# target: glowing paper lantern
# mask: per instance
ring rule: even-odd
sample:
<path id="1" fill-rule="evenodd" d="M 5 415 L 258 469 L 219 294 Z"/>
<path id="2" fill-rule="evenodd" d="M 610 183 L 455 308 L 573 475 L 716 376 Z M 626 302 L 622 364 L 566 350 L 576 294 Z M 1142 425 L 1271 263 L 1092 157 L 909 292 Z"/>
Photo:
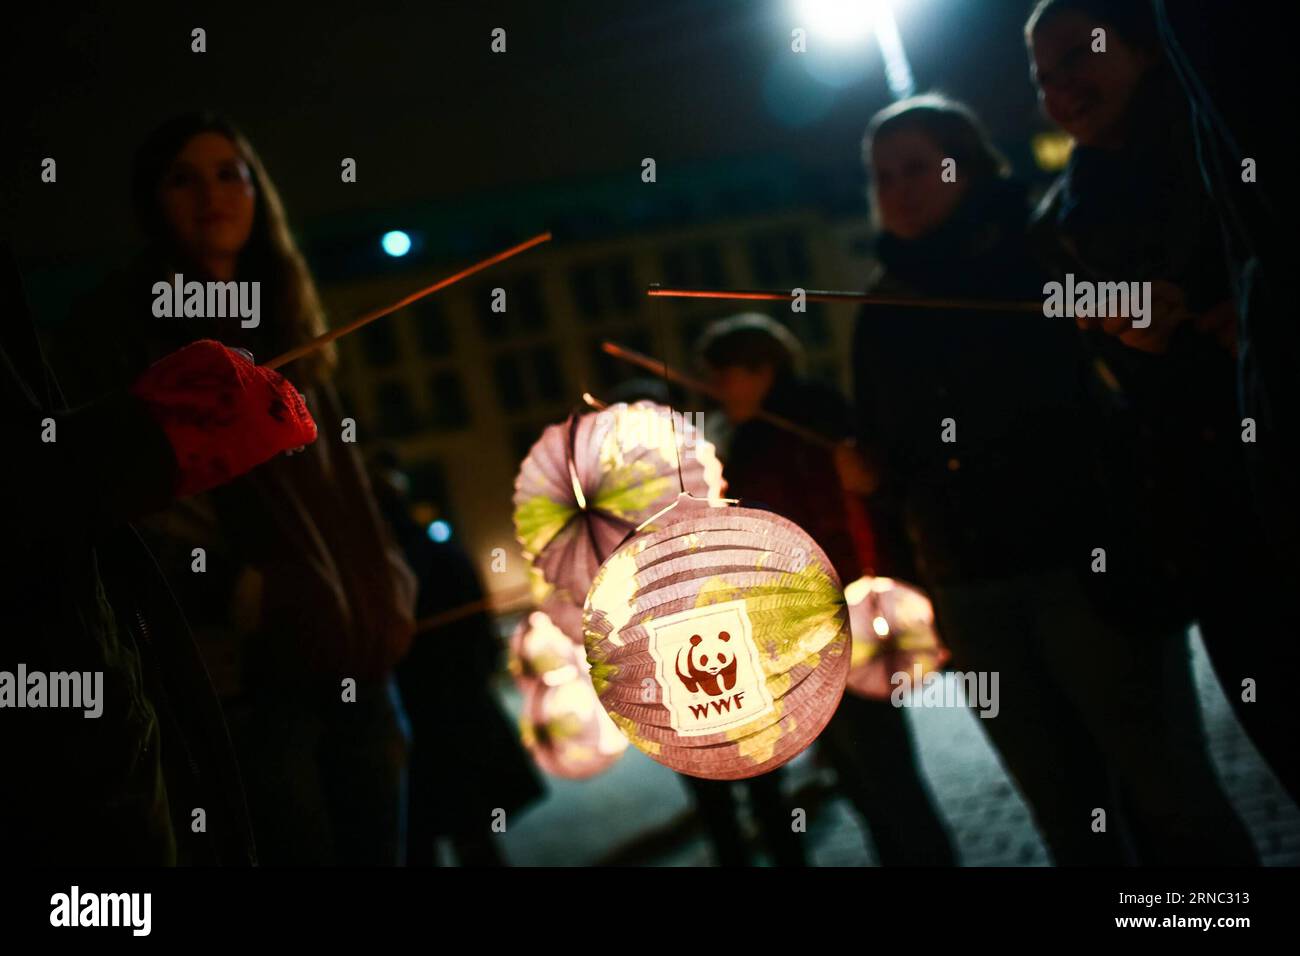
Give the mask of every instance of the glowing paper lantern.
<path id="1" fill-rule="evenodd" d="M 848 689 L 855 694 L 872 699 L 888 699 L 893 690 L 892 677 L 897 673 L 906 672 L 916 687 L 925 675 L 943 666 L 951 656 L 934 629 L 934 613 L 931 603 L 923 593 L 904 583 L 885 577 L 864 577 L 849 583 L 844 592 L 848 604 L 853 643 L 852 662 L 848 678 Z"/>
<path id="2" fill-rule="evenodd" d="M 582 647 L 560 628 L 545 610 L 536 610 L 526 615 L 513 632 L 508 646 L 508 667 L 522 691 L 534 683 L 555 686 L 580 678 L 585 679 L 588 667 Z"/>
<path id="3" fill-rule="evenodd" d="M 525 555 L 560 596 L 580 606 L 601 563 L 625 540 L 629 533 L 673 503 L 683 489 L 700 499 L 719 499 L 725 487 L 721 466 L 711 444 L 684 427 L 682 416 L 650 401 L 621 403 L 548 427 L 523 461 L 515 486 L 514 528 Z M 706 502 L 689 503 L 681 507 L 707 507 Z"/>
<path id="4" fill-rule="evenodd" d="M 627 748 L 627 741 L 610 720 L 601 706 L 589 679 L 585 675 L 553 687 L 537 681 L 525 691 L 520 728 L 523 742 L 544 772 L 567 779 L 586 779 L 611 767 Z"/>
<path id="5" fill-rule="evenodd" d="M 781 766 L 809 745 L 827 724 L 842 695 L 850 661 L 848 614 L 836 573 L 821 549 L 798 526 L 770 512 L 735 507 L 702 510 L 629 540 L 600 568 L 584 609 L 584 632 L 593 685 L 610 717 L 635 745 L 657 761 L 683 773 L 711 779 L 743 779 Z"/>

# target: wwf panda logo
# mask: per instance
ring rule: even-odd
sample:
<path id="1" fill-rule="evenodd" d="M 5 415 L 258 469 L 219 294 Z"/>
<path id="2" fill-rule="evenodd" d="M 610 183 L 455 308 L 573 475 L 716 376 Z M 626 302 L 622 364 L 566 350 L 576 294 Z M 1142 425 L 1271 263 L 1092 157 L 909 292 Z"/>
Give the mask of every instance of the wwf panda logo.
<path id="1" fill-rule="evenodd" d="M 691 635 L 688 645 L 679 648 L 676 661 L 676 675 L 692 694 L 702 690 L 710 696 L 718 696 L 733 689 L 737 680 L 737 659 L 734 649 L 730 646 L 731 636 L 726 630 L 717 632 L 715 638 L 706 639 L 698 634 Z M 685 657 L 685 670 L 683 670 L 683 657 Z"/>

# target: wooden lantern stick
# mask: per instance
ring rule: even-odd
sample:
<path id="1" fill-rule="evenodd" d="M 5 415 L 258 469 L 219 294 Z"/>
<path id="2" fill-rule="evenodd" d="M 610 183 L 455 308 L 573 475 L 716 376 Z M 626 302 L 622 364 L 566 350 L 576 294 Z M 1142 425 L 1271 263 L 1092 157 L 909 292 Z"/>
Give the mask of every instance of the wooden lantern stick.
<path id="1" fill-rule="evenodd" d="M 605 353 L 658 375 L 712 398 L 719 399 L 717 392 L 707 383 L 669 368 L 661 361 L 610 341 L 604 341 L 601 348 Z M 806 428 L 786 418 L 760 409 L 756 417 L 822 448 L 834 449 L 838 443 L 819 433 Z"/>
<path id="2" fill-rule="evenodd" d="M 451 608 L 434 615 L 418 620 L 415 626 L 415 634 L 421 634 L 436 630 L 480 613 L 501 614 L 521 610 L 532 606 L 531 586 L 526 584 L 504 590 L 496 599 L 490 596 Z"/>
<path id="3" fill-rule="evenodd" d="M 336 329 L 331 330 L 264 363 L 267 368 L 276 369 L 359 329 L 416 301 L 551 239 L 551 232 L 545 232 L 461 270 L 411 294 L 394 303 L 363 315 Z"/>
<path id="4" fill-rule="evenodd" d="M 1042 315 L 1043 304 L 1039 301 L 1006 300 L 1002 301 L 965 298 L 930 298 L 902 295 L 891 295 L 822 290 L 806 290 L 803 294 L 805 301 L 923 308 L 1015 312 L 1035 312 Z M 652 285 L 646 290 L 649 297 L 718 299 L 760 301 L 792 301 L 797 297 L 789 291 L 747 290 L 720 290 L 669 288 Z"/>

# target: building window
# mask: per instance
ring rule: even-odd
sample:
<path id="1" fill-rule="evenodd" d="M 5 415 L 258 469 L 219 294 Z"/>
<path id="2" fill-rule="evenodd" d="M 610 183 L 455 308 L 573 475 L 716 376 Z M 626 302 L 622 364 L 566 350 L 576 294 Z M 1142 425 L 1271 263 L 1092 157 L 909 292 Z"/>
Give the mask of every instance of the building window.
<path id="1" fill-rule="evenodd" d="M 447 370 L 435 373 L 430 380 L 430 390 L 433 408 L 431 423 L 432 427 L 438 430 L 456 430 L 468 427 L 470 423 L 470 416 L 458 372 Z"/>
<path id="2" fill-rule="evenodd" d="M 547 326 L 547 316 L 539 280 L 534 274 L 521 277 L 512 284 L 508 293 L 508 304 L 516 319 L 520 320 L 524 329 L 539 329 Z"/>
<path id="3" fill-rule="evenodd" d="M 588 321 L 597 321 L 611 317 L 635 314 L 639 307 L 639 296 L 634 277 L 631 261 L 625 258 L 580 266 L 573 271 L 570 277 L 571 292 L 580 315 Z"/>
<path id="4" fill-rule="evenodd" d="M 398 347 L 395 329 L 392 322 L 371 322 L 357 332 L 363 354 L 368 365 L 379 368 L 386 368 L 391 366 L 398 360 Z"/>
<path id="5" fill-rule="evenodd" d="M 549 322 L 539 280 L 535 275 L 516 277 L 507 281 L 481 283 L 474 297 L 474 307 L 479 317 L 480 328 L 485 338 L 496 340 L 545 328 Z M 505 291 L 505 312 L 496 312 L 492 310 L 494 298 L 492 291 L 499 287 Z"/>
<path id="6" fill-rule="evenodd" d="M 781 288 L 811 281 L 810 262 L 804 237 L 798 230 L 788 229 L 754 236 L 748 244 L 751 267 L 757 281 L 764 286 Z"/>
<path id="7" fill-rule="evenodd" d="M 421 351 L 425 356 L 442 357 L 451 355 L 454 349 L 447 317 L 440 303 L 427 299 L 409 308 L 409 322 L 414 326 Z"/>
<path id="8" fill-rule="evenodd" d="M 517 349 L 499 355 L 494 362 L 494 378 L 503 408 L 509 412 L 520 411 L 532 405 L 562 401 L 566 395 L 566 386 L 554 346 L 540 346 L 527 349 Z"/>
<path id="9" fill-rule="evenodd" d="M 719 288 L 726 286 L 726 275 L 719 246 L 715 243 L 698 243 L 693 245 L 668 250 L 663 257 L 664 282 L 669 286 Z"/>
<path id="10" fill-rule="evenodd" d="M 599 284 L 598 270 L 591 266 L 583 266 L 574 270 L 570 277 L 571 292 L 578 310 L 585 320 L 599 319 L 603 313 Z"/>
<path id="11" fill-rule="evenodd" d="M 641 296 L 636 284 L 630 260 L 622 259 L 610 263 L 607 272 L 613 310 L 621 315 L 630 315 L 638 312 Z"/>
<path id="12" fill-rule="evenodd" d="M 376 405 L 380 434 L 387 438 L 397 438 L 409 436 L 419 429 L 419 423 L 406 388 L 401 382 L 386 382 L 379 385 L 376 391 Z"/>
<path id="13" fill-rule="evenodd" d="M 510 352 L 498 356 L 494 362 L 494 379 L 502 407 L 508 411 L 518 411 L 528 403 L 518 353 Z"/>
<path id="14" fill-rule="evenodd" d="M 533 349 L 530 356 L 536 389 L 535 394 L 540 400 L 552 402 L 561 400 L 564 396 L 564 382 L 554 349 L 550 347 L 539 347 Z"/>

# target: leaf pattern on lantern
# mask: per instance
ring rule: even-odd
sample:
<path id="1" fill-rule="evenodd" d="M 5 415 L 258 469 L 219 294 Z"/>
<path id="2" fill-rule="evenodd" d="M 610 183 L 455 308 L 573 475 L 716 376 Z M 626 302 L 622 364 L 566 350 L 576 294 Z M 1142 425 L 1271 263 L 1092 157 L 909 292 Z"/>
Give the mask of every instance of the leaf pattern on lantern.
<path id="1" fill-rule="evenodd" d="M 620 546 L 635 529 L 673 504 L 683 489 L 700 501 L 687 500 L 680 507 L 707 507 L 708 500 L 719 501 L 725 488 L 721 465 L 711 444 L 698 436 L 681 452 L 680 471 L 676 445 L 681 437 L 667 424 L 672 414 L 668 408 L 647 401 L 630 405 L 619 403 L 546 428 L 521 465 L 514 493 L 516 537 L 525 556 L 549 583 L 575 603 L 582 602 L 601 563 Z"/>
<path id="2" fill-rule="evenodd" d="M 658 530 L 636 536 L 606 560 L 595 579 L 584 608 L 583 631 L 598 697 L 619 729 L 642 751 L 680 772 L 711 779 L 741 779 L 782 765 L 811 743 L 830 718 L 843 692 L 851 655 L 847 606 L 832 566 L 812 539 L 790 522 L 769 512 L 740 508 L 721 508 L 680 517 Z M 719 615 L 738 614 L 752 657 L 748 676 L 728 690 L 749 686 L 745 699 L 752 710 L 722 713 L 723 695 L 705 698 L 697 687 L 683 698 L 666 663 L 674 652 L 655 650 L 652 634 L 694 619 L 682 616 L 715 607 Z M 714 700 L 712 723 L 691 723 Z M 681 642 L 691 630 L 673 631 Z M 656 690 L 646 695 L 646 682 Z M 685 711 L 696 707 L 694 719 Z"/>

